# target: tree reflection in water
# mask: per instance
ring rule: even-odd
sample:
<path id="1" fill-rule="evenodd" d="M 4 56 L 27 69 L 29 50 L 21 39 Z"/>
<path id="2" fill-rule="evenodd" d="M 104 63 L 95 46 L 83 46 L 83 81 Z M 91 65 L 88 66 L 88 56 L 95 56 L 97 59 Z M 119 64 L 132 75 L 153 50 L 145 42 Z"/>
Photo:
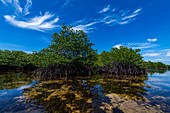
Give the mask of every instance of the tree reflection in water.
<path id="1" fill-rule="evenodd" d="M 32 83 L 33 78 L 31 73 L 25 73 L 19 72 L 21 73 L 9 72 L 0 72 L 0 90 L 5 90 L 3 89 L 7 90 L 14 89 L 24 85 L 27 85 Z"/>
<path id="2" fill-rule="evenodd" d="M 124 77 L 120 79 L 119 77 L 115 79 L 111 78 L 108 76 L 97 76 L 93 77 L 89 77 L 69 79 L 70 80 L 61 79 L 53 81 L 45 81 L 40 83 L 42 84 L 38 84 L 34 86 L 24 90 L 24 92 L 23 92 L 27 99 L 28 104 L 33 102 L 36 105 L 40 105 L 44 106 L 45 110 L 49 112 L 62 112 L 60 113 L 67 112 L 92 112 L 94 109 L 92 105 L 94 101 L 98 101 L 100 97 L 100 93 L 101 93 L 107 96 L 107 94 L 111 94 L 115 95 L 115 94 L 119 96 L 124 97 L 127 99 L 138 100 L 144 100 L 144 96 L 147 91 L 144 87 L 147 87 L 144 82 L 147 78 L 146 76 L 144 77 Z M 98 86 L 97 88 L 95 87 Z"/>
<path id="3" fill-rule="evenodd" d="M 156 73 L 163 74 L 167 72 L 168 71 L 170 71 L 168 68 L 168 70 L 166 69 L 149 69 L 147 72 L 151 75 L 155 74 Z"/>

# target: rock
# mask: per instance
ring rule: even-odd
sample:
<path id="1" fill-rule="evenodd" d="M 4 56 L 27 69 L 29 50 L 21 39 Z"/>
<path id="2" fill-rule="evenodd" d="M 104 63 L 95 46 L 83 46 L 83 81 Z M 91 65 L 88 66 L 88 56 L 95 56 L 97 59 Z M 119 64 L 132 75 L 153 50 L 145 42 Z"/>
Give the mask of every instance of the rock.
<path id="1" fill-rule="evenodd" d="M 162 112 L 164 111 L 160 110 L 161 106 L 157 104 L 158 105 L 154 106 L 148 103 L 150 101 L 145 102 L 147 101 L 140 101 L 140 102 L 132 100 L 125 100 L 124 98 L 120 97 L 119 97 L 116 95 L 108 94 L 110 95 L 106 95 L 110 98 L 110 103 L 103 102 L 102 104 L 105 105 L 101 107 L 102 109 L 106 111 L 106 113 L 111 113 L 116 112 L 118 110 L 120 111 L 118 112 L 131 113 L 164 113 Z M 113 110 L 117 110 L 115 111 Z"/>

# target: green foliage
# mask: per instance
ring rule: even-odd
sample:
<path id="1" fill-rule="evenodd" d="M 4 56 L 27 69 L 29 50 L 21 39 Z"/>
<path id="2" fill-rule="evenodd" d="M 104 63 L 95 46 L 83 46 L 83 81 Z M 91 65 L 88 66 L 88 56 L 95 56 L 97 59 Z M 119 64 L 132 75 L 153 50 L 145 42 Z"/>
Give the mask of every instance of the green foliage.
<path id="1" fill-rule="evenodd" d="M 156 63 L 149 61 L 150 62 L 146 62 L 141 58 L 143 58 L 140 53 L 140 49 L 132 50 L 134 49 L 122 46 L 119 48 L 113 48 L 109 51 L 108 52 L 104 51 L 100 54 L 95 53 L 98 51 L 93 49 L 92 46 L 96 44 L 92 43 L 88 36 L 84 31 L 80 30 L 76 30 L 72 29 L 72 26 L 65 26 L 65 24 L 62 24 L 62 30 L 58 33 L 54 33 L 52 36 L 52 41 L 51 46 L 50 44 L 48 48 L 45 48 L 37 52 L 38 51 L 33 51 L 33 54 L 28 54 L 22 51 L 16 51 L 0 50 L 0 65 L 15 66 L 23 67 L 33 63 L 34 66 L 41 67 L 48 67 L 49 65 L 57 63 L 58 64 L 62 62 L 70 62 L 74 60 L 75 59 L 80 63 L 84 65 L 93 67 L 102 66 L 106 65 L 110 63 L 123 61 L 124 63 L 129 64 L 134 64 L 138 66 L 147 68 L 148 67 L 170 67 L 170 64 L 169 66 L 164 64 L 160 62 L 156 62 Z"/>
<path id="2" fill-rule="evenodd" d="M 164 64 L 161 62 L 153 62 L 149 61 L 145 63 L 146 67 L 145 65 L 146 69 L 148 67 L 152 68 L 159 67 L 168 67 L 168 65 Z"/>
<path id="3" fill-rule="evenodd" d="M 62 29 L 59 33 L 55 33 L 52 35 L 53 41 L 52 39 L 52 44 L 47 48 L 45 48 L 40 51 L 33 51 L 33 54 L 28 54 L 24 52 L 20 51 L 16 51 L 0 50 L 0 65 L 17 66 L 21 67 L 25 66 L 30 63 L 38 67 L 48 67 L 50 64 L 59 63 L 62 61 L 66 62 L 71 61 L 75 59 L 79 59 L 79 62 L 83 63 L 83 65 L 86 65 L 93 66 L 93 65 L 97 59 L 96 55 L 97 56 L 96 50 L 95 50 L 91 47 L 94 45 L 91 41 L 86 33 L 81 30 L 76 31 L 72 29 L 72 26 L 65 26 L 65 24 L 62 24 Z"/>
<path id="4" fill-rule="evenodd" d="M 119 48 L 113 48 L 108 52 L 104 51 L 98 56 L 98 60 L 99 59 L 97 64 L 100 66 L 101 66 L 114 62 L 118 62 L 123 61 L 127 64 L 135 64 L 141 66 L 142 66 L 142 62 L 143 62 L 142 58 L 143 58 L 139 52 L 140 52 L 140 49 L 133 50 L 132 48 L 124 47 L 126 46 L 122 46 Z"/>
<path id="5" fill-rule="evenodd" d="M 13 51 L 15 50 L 11 51 L 5 50 L 0 50 L 0 65 L 16 66 L 22 67 L 25 66 L 31 62 L 31 58 L 30 60 L 31 54 L 28 54 L 22 51 Z"/>
<path id="6" fill-rule="evenodd" d="M 91 47 L 94 45 L 91 41 L 86 33 L 81 30 L 76 31 L 72 29 L 72 26 L 65 26 L 65 24 L 62 24 L 62 31 L 61 29 L 60 33 L 55 33 L 52 35 L 53 41 L 52 39 L 52 43 L 49 47 L 42 50 L 34 53 L 35 57 L 34 56 L 35 61 L 40 61 L 37 65 L 41 66 L 42 67 L 47 67 L 49 64 L 54 63 L 58 63 L 62 61 L 68 62 L 66 61 L 71 61 L 74 59 L 80 59 L 80 63 L 81 62 L 85 65 L 93 65 L 96 59 L 96 50 L 95 50 Z M 39 64 L 40 63 L 42 64 Z"/>

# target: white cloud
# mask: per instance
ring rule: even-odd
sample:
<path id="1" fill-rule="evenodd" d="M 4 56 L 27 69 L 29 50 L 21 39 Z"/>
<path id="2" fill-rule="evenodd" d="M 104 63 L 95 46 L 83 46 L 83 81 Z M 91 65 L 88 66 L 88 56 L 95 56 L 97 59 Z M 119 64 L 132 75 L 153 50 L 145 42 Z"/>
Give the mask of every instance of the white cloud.
<path id="1" fill-rule="evenodd" d="M 1 0 L 2 3 L 6 5 L 8 4 L 4 1 L 6 0 Z"/>
<path id="2" fill-rule="evenodd" d="M 106 22 L 105 23 L 105 24 L 109 24 L 115 22 L 117 22 L 117 20 L 111 20 Z"/>
<path id="3" fill-rule="evenodd" d="M 113 12 L 117 10 L 115 9 L 112 10 Z"/>
<path id="4" fill-rule="evenodd" d="M 20 4 L 19 0 L 0 0 L 5 4 L 10 5 L 15 8 L 15 14 L 17 15 L 6 15 L 4 16 L 5 20 L 9 22 L 11 24 L 15 26 L 23 28 L 32 29 L 36 30 L 41 31 L 52 29 L 57 27 L 59 26 L 54 24 L 59 21 L 59 18 L 58 17 L 54 19 L 54 15 L 50 14 L 47 11 L 44 15 L 38 16 L 36 16 L 30 19 L 30 18 L 28 19 L 23 16 L 30 14 L 29 13 L 31 12 L 29 12 L 32 6 L 32 0 L 26 0 L 26 3 L 24 7 L 24 11 L 23 9 L 20 5 Z M 51 19 L 51 21 L 48 20 Z M 21 15 L 18 15 L 19 14 Z"/>
<path id="5" fill-rule="evenodd" d="M 127 24 L 135 20 L 135 18 L 131 19 L 128 19 L 130 20 L 118 22 L 118 24 L 125 25 L 123 24 Z"/>
<path id="6" fill-rule="evenodd" d="M 112 16 L 107 16 L 102 20 L 105 20 L 111 17 Z"/>
<path id="7" fill-rule="evenodd" d="M 63 4 L 62 8 L 63 7 L 67 6 L 70 2 L 70 0 L 65 0 L 67 1 Z"/>
<path id="8" fill-rule="evenodd" d="M 21 13 L 23 9 L 22 8 L 20 5 L 20 2 L 17 0 L 13 0 L 13 4 L 16 10 L 16 11 Z"/>
<path id="9" fill-rule="evenodd" d="M 122 44 L 118 44 L 113 47 L 114 48 L 120 48 L 120 46 L 124 46 Z"/>
<path id="10" fill-rule="evenodd" d="M 170 56 L 170 51 L 168 52 L 167 52 L 166 56 Z"/>
<path id="11" fill-rule="evenodd" d="M 135 9 L 134 13 L 138 13 L 143 9 L 141 8 L 140 8 L 136 10 Z"/>
<path id="12" fill-rule="evenodd" d="M 30 51 L 24 51 L 25 53 L 32 54 L 34 52 Z"/>
<path id="13" fill-rule="evenodd" d="M 51 43 L 51 40 L 49 38 L 42 36 L 44 37 L 39 38 L 44 42 L 45 42 L 49 44 Z"/>
<path id="14" fill-rule="evenodd" d="M 32 6 L 32 1 L 31 0 L 27 0 L 27 2 L 24 9 L 24 14 L 27 15 L 30 13 L 29 11 Z"/>
<path id="15" fill-rule="evenodd" d="M 160 50 L 163 51 L 170 51 L 170 49 L 163 49 L 165 50 Z"/>
<path id="16" fill-rule="evenodd" d="M 1 49 L 12 48 L 22 48 L 23 46 L 18 45 L 14 44 L 6 43 L 0 43 L 0 47 Z"/>
<path id="17" fill-rule="evenodd" d="M 12 4 L 12 0 L 1 0 L 1 2 L 5 5 Z"/>
<path id="18" fill-rule="evenodd" d="M 154 84 L 162 85 L 165 86 L 170 87 L 170 84 L 162 82 L 155 82 Z"/>
<path id="19" fill-rule="evenodd" d="M 153 48 L 158 46 L 160 45 L 150 43 L 146 42 L 148 43 L 128 43 L 128 46 L 133 48 L 134 49 L 142 49 Z M 156 39 L 151 39 L 151 41 L 149 40 L 151 42 L 156 41 L 158 40 Z M 148 53 L 147 55 L 149 55 Z M 147 40 L 148 42 L 148 39 Z"/>
<path id="20" fill-rule="evenodd" d="M 94 24 L 99 23 L 97 22 L 91 22 L 91 23 L 83 25 L 78 25 L 72 28 L 75 30 L 82 30 L 86 32 L 87 33 L 89 33 L 89 30 L 94 29 L 96 28 L 92 27 Z"/>
<path id="21" fill-rule="evenodd" d="M 122 25 L 127 24 L 135 20 L 136 19 L 136 15 L 137 17 L 140 13 L 142 9 L 138 9 L 130 13 L 129 9 L 128 11 L 122 11 L 124 10 L 119 11 L 115 9 L 114 9 L 111 11 L 109 11 L 111 6 L 109 4 L 108 6 L 104 8 L 104 9 L 99 12 L 100 14 L 101 12 L 103 17 L 101 18 L 94 18 L 92 19 L 96 21 L 90 22 L 85 20 L 87 19 L 80 20 L 73 23 L 75 24 L 72 24 L 76 27 L 72 27 L 76 30 L 83 30 L 88 33 L 91 30 L 96 28 L 94 27 L 91 26 L 97 23 L 102 24 L 102 23 L 113 26 L 114 25 L 118 24 Z"/>
<path id="22" fill-rule="evenodd" d="M 108 5 L 108 6 L 101 10 L 99 13 L 103 13 L 108 11 L 110 9 L 110 5 Z"/>
<path id="23" fill-rule="evenodd" d="M 155 60 L 151 60 L 149 61 L 156 62 L 164 61 L 164 59 L 153 59 Z"/>
<path id="24" fill-rule="evenodd" d="M 161 81 L 165 81 L 163 79 L 155 78 L 149 78 L 149 81 L 153 81 L 156 82 Z"/>
<path id="25" fill-rule="evenodd" d="M 128 43 L 128 46 L 133 48 L 134 49 L 143 49 L 157 47 L 158 45 L 157 44 L 147 43 Z"/>
<path id="26" fill-rule="evenodd" d="M 136 14 L 129 15 L 122 18 L 122 20 L 130 19 L 135 17 L 139 14 L 134 13 Z"/>
<path id="27" fill-rule="evenodd" d="M 37 16 L 29 20 L 25 21 L 21 21 L 16 19 L 16 16 L 6 15 L 4 17 L 6 20 L 7 21 L 11 23 L 12 25 L 23 28 L 32 29 L 36 30 L 41 31 L 52 29 L 57 27 L 59 26 L 55 25 L 54 24 L 59 21 L 59 18 L 58 17 L 51 21 L 47 22 L 44 21 L 48 21 L 46 20 L 50 19 L 55 15 L 52 15 L 47 12 L 43 15 L 45 16 Z"/>
<path id="28" fill-rule="evenodd" d="M 117 13 L 110 12 L 112 13 L 108 12 L 109 13 L 104 14 L 104 18 L 100 19 L 101 22 L 105 24 L 113 25 L 118 24 L 123 25 L 128 24 L 136 19 L 137 16 L 141 14 L 141 10 L 143 9 L 139 8 L 141 9 L 138 9 L 132 12 L 128 11 L 122 11 L 124 10 L 117 11 Z M 114 11 L 117 9 L 112 10 Z M 107 16 L 105 15 L 107 14 Z"/>
<path id="29" fill-rule="evenodd" d="M 147 61 L 158 62 L 169 62 L 170 60 L 170 59 L 155 59 L 153 60 L 149 60 Z"/>
<path id="30" fill-rule="evenodd" d="M 147 41 L 152 42 L 154 42 L 158 40 L 156 39 L 147 39 Z"/>
<path id="31" fill-rule="evenodd" d="M 159 46 L 156 44 L 150 44 L 152 45 L 145 46 L 133 47 L 131 48 L 136 49 L 144 49 L 149 48 L 153 48 Z"/>
<path id="32" fill-rule="evenodd" d="M 150 43 L 128 43 L 128 46 L 146 46 L 150 45 Z"/>
<path id="33" fill-rule="evenodd" d="M 11 6 L 15 9 L 15 13 L 18 14 L 22 14 L 26 15 L 29 14 L 29 11 L 32 5 L 32 0 L 26 0 L 26 5 L 24 7 L 24 11 L 23 9 L 20 5 L 20 4 L 19 0 L 1 0 L 1 2 L 7 6 Z"/>
<path id="34" fill-rule="evenodd" d="M 150 43 L 146 42 L 148 43 L 129 43 L 125 44 L 121 45 L 123 44 L 118 44 L 115 46 L 113 47 L 119 48 L 121 46 L 125 46 L 129 47 L 133 49 L 142 49 L 153 48 L 158 46 L 160 45 Z M 157 56 L 163 53 L 147 53 L 143 55 L 146 56 Z"/>
<path id="35" fill-rule="evenodd" d="M 146 53 L 142 55 L 144 56 L 148 56 L 152 57 L 161 55 L 161 53 Z"/>

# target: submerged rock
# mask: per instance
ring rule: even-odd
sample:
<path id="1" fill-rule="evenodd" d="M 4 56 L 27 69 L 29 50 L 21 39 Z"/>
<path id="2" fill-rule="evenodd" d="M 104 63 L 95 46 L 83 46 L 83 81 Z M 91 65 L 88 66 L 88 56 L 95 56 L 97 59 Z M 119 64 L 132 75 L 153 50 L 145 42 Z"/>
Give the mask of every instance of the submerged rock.
<path id="1" fill-rule="evenodd" d="M 150 104 L 149 105 L 149 101 L 141 101 L 127 100 L 115 94 L 114 95 L 110 94 L 106 96 L 110 97 L 108 98 L 110 99 L 110 103 L 103 102 L 102 104 L 103 104 L 100 108 L 106 111 L 106 113 L 122 113 L 120 112 L 125 113 L 163 113 L 162 109 L 161 111 L 159 105 L 155 106 L 154 106 Z"/>

